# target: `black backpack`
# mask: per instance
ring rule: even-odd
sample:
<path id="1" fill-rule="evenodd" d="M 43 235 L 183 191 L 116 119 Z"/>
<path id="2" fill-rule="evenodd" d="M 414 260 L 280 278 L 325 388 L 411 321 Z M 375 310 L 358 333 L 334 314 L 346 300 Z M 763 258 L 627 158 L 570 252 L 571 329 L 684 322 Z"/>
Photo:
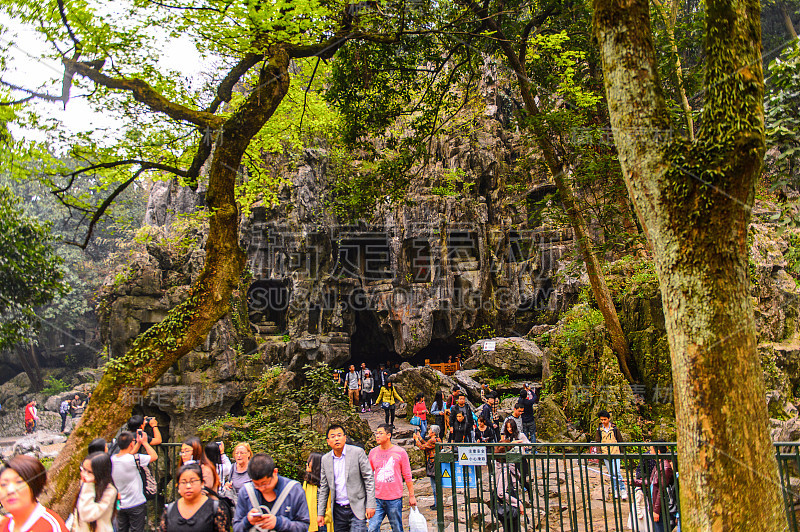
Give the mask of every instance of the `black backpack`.
<path id="1" fill-rule="evenodd" d="M 211 488 L 204 487 L 204 490 L 209 497 L 215 502 L 214 512 L 216 513 L 217 508 L 221 508 L 227 519 L 228 524 L 232 526 L 232 519 L 235 506 L 235 501 L 232 501 L 229 497 L 221 496 Z"/>
<path id="2" fill-rule="evenodd" d="M 678 502 L 679 498 L 677 485 L 675 479 L 672 480 L 674 481 L 666 486 L 666 495 L 668 504 L 667 506 L 669 514 L 673 516 L 677 514 L 679 509 Z"/>

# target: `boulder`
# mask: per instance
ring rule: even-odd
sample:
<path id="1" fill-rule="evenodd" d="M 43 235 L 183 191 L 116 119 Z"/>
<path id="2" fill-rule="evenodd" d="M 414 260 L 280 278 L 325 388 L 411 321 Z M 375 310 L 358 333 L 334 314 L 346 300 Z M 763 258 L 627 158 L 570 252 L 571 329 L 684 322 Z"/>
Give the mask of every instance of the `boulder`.
<path id="1" fill-rule="evenodd" d="M 26 373 L 21 373 L 0 386 L 0 403 L 5 411 L 11 411 L 15 409 L 24 407 L 26 403 L 25 399 L 25 395 L 30 387 L 30 380 Z"/>
<path id="2" fill-rule="evenodd" d="M 540 377 L 542 373 L 543 361 L 543 354 L 541 350 L 533 341 L 520 337 L 511 337 L 509 338 L 495 338 L 480 340 L 470 347 L 471 356 L 462 364 L 463 369 L 471 369 L 488 368 L 502 375 Z M 495 342 L 495 351 L 484 351 L 484 344 L 488 341 Z"/>
<path id="3" fill-rule="evenodd" d="M 517 403 L 518 399 L 517 397 L 510 397 L 502 400 L 500 405 L 498 408 L 498 414 L 504 419 L 510 415 L 514 409 L 514 405 Z"/>
<path id="4" fill-rule="evenodd" d="M 365 445 L 368 449 L 376 444 L 372 431 L 367 421 L 363 419 L 346 406 L 342 407 L 340 402 L 332 400 L 328 397 L 323 395 L 320 399 L 319 404 L 319 412 L 314 415 L 312 422 L 312 427 L 324 435 L 330 424 L 334 423 L 342 425 L 345 429 L 348 437 L 355 441 Z"/>
<path id="5" fill-rule="evenodd" d="M 556 442 L 571 441 L 569 434 L 569 423 L 566 416 L 563 411 L 555 402 L 552 397 L 546 397 L 538 406 L 535 413 L 536 417 L 536 427 L 537 439 L 549 442 Z"/>
<path id="6" fill-rule="evenodd" d="M 469 399 L 474 402 L 480 402 L 480 391 L 481 385 L 473 379 L 473 376 L 481 371 L 477 369 L 472 369 L 470 370 L 460 370 L 454 373 L 452 377 L 462 388 L 467 394 Z"/>
<path id="7" fill-rule="evenodd" d="M 72 400 L 76 394 L 82 401 L 86 400 L 88 393 L 92 391 L 96 383 L 85 383 L 67 391 L 61 392 L 55 395 L 50 396 L 45 402 L 43 408 L 45 410 L 58 413 L 60 405 L 63 400 Z"/>
<path id="8" fill-rule="evenodd" d="M 800 418 L 796 417 L 783 421 L 775 419 L 771 419 L 771 437 L 774 442 L 795 442 L 800 441 Z"/>
<path id="9" fill-rule="evenodd" d="M 14 445 L 12 455 L 33 455 L 38 457 L 41 451 L 41 447 L 35 436 L 27 436 L 18 440 Z"/>
<path id="10" fill-rule="evenodd" d="M 426 366 L 420 367 L 412 367 L 401 371 L 391 376 L 389 381 L 393 382 L 403 400 L 408 404 L 413 405 L 416 394 L 421 392 L 425 395 L 426 403 L 429 406 L 433 402 L 435 395 L 438 391 L 442 391 L 446 399 L 456 382 L 454 379 L 445 375 L 439 371 Z M 399 415 L 399 411 L 396 411 L 396 415 Z"/>

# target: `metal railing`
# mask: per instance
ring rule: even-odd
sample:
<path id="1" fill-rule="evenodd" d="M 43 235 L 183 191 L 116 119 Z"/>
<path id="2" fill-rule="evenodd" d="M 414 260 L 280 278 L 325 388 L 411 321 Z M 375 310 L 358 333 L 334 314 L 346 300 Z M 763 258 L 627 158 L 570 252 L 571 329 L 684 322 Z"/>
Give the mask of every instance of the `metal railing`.
<path id="1" fill-rule="evenodd" d="M 175 443 L 165 442 L 153 447 L 159 457 L 150 467 L 155 479 L 158 490 L 156 496 L 147 502 L 148 530 L 155 530 L 166 505 L 178 498 L 177 481 L 177 473 L 180 456 L 180 450 L 182 443 Z"/>
<path id="2" fill-rule="evenodd" d="M 439 532 L 457 532 L 466 528 L 474 532 L 512 532 L 533 530 L 556 531 L 606 531 L 629 530 L 640 532 L 652 530 L 653 503 L 661 500 L 661 517 L 665 530 L 677 529 L 680 521 L 680 477 L 675 443 L 657 443 L 659 455 L 649 454 L 650 443 L 589 444 L 508 444 L 440 443 L 435 450 L 437 522 Z M 800 532 L 798 513 L 800 509 L 800 443 L 776 443 L 775 448 L 790 531 Z M 485 465 L 464 466 L 471 460 L 479 462 L 485 453 Z M 652 477 L 657 483 L 657 488 L 641 481 Z M 674 500 L 673 513 L 668 512 L 669 500 Z M 625 485 L 617 489 L 617 479 Z M 674 480 L 670 482 L 670 469 Z"/>

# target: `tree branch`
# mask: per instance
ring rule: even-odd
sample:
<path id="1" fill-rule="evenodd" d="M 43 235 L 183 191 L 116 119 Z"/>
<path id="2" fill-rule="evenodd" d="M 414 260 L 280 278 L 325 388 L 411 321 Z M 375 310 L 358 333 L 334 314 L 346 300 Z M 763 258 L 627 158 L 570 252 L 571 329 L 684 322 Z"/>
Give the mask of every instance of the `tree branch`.
<path id="1" fill-rule="evenodd" d="M 64 59 L 63 62 L 68 69 L 72 68 L 76 72 L 100 85 L 113 89 L 130 91 L 135 100 L 145 104 L 154 111 L 163 113 L 174 119 L 213 129 L 218 129 L 224 124 L 225 119 L 208 112 L 195 110 L 171 101 L 167 99 L 145 82 L 139 79 L 112 78 L 101 73 L 98 68 L 88 63 L 75 61 L 70 59 Z"/>
<path id="2" fill-rule="evenodd" d="M 57 5 L 58 3 L 59 11 L 63 23 L 67 30 L 72 40 L 75 45 L 75 50 L 79 51 L 81 46 L 81 42 L 75 35 L 67 20 L 64 4 L 63 0 L 58 0 Z"/>
<path id="3" fill-rule="evenodd" d="M 216 96 L 214 100 L 204 112 L 211 113 L 215 113 L 222 102 L 229 102 L 232 96 L 232 90 L 235 85 L 247 71 L 254 66 L 264 58 L 263 54 L 249 53 L 238 64 L 234 66 L 222 81 L 218 87 Z"/>
<path id="4" fill-rule="evenodd" d="M 302 125 L 304 117 L 306 111 L 307 99 L 308 93 L 310 89 L 319 65 L 321 60 L 322 59 L 318 58 L 304 94 L 303 108 L 298 129 L 301 133 L 302 129 Z"/>
<path id="5" fill-rule="evenodd" d="M 82 243 L 78 243 L 74 241 L 68 241 L 66 244 L 75 245 L 81 249 L 86 249 L 93 233 L 94 228 L 99 220 L 114 201 L 119 194 L 120 194 L 142 174 L 149 168 L 140 167 L 130 178 L 119 185 L 101 204 L 92 216 L 84 239 Z"/>

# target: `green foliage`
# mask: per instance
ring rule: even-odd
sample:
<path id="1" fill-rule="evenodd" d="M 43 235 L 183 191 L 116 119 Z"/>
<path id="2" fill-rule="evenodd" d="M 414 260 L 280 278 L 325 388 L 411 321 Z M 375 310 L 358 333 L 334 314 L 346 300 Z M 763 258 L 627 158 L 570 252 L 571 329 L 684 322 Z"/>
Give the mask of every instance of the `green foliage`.
<path id="1" fill-rule="evenodd" d="M 380 159 L 368 159 L 356 160 L 350 150 L 337 146 L 330 151 L 330 159 L 329 174 L 333 181 L 333 189 L 328 205 L 339 219 L 345 222 L 356 222 L 360 220 L 369 220 L 374 213 L 377 203 L 393 204 L 404 200 L 409 179 L 408 171 L 415 158 L 414 154 L 409 148 L 399 152 L 384 151 Z"/>
<path id="2" fill-rule="evenodd" d="M 325 437 L 307 425 L 300 423 L 299 413 L 294 402 L 281 402 L 269 405 L 260 410 L 238 418 L 226 417 L 206 423 L 197 430 L 203 440 L 220 439 L 232 443 L 244 441 L 249 442 L 254 452 L 264 452 L 270 454 L 275 461 L 281 475 L 298 480 L 302 480 L 308 455 L 313 450 L 321 450 L 325 448 Z"/>
<path id="3" fill-rule="evenodd" d="M 489 379 L 488 384 L 490 388 L 495 388 L 502 385 L 505 385 L 511 382 L 509 375 L 502 375 L 497 377 Z"/>
<path id="4" fill-rule="evenodd" d="M 60 393 L 69 389 L 69 385 L 67 383 L 60 379 L 50 376 L 44 379 L 45 387 L 40 392 L 49 397 Z"/>
<path id="5" fill-rule="evenodd" d="M 790 271 L 796 275 L 800 275 L 800 236 L 796 233 L 789 233 L 789 245 L 787 249 L 784 253 L 784 258 L 786 259 L 789 271 Z"/>
<path id="6" fill-rule="evenodd" d="M 309 414 L 316 411 L 316 406 L 322 397 L 326 396 L 332 402 L 341 406 L 349 405 L 347 397 L 342 394 L 340 387 L 335 384 L 331 378 L 331 368 L 326 363 L 318 366 L 312 366 L 307 364 L 302 367 L 306 378 L 306 384 L 300 388 L 291 392 L 288 397 L 309 410 Z"/>
<path id="7" fill-rule="evenodd" d="M 466 174 L 461 168 L 453 168 L 445 172 L 441 179 L 441 185 L 432 187 L 431 192 L 434 195 L 445 197 L 454 197 L 459 196 L 461 187 L 463 186 Z"/>
<path id="8" fill-rule="evenodd" d="M 68 286 L 64 283 L 63 260 L 57 256 L 52 243 L 49 224 L 42 223 L 24 213 L 20 200 L 7 187 L 0 187 L 0 351 L 31 337 L 40 324 L 36 308 L 49 303 L 55 296 L 68 293 Z"/>
<path id="9" fill-rule="evenodd" d="M 456 337 L 459 347 L 462 352 L 469 353 L 469 347 L 479 340 L 482 339 L 492 338 L 497 336 L 496 330 L 490 325 L 485 324 L 472 328 L 457 334 Z"/>
<path id="10" fill-rule="evenodd" d="M 765 96 L 765 117 L 767 148 L 765 159 L 765 169 L 769 185 L 771 191 L 780 193 L 785 201 L 785 187 L 800 188 L 800 139 L 797 133 L 800 129 L 800 45 L 795 44 L 786 48 L 782 55 L 771 62 L 769 66 L 768 90 Z M 798 204 L 795 200 L 783 205 L 781 212 L 772 217 L 772 221 L 786 227 L 800 227 L 796 212 Z"/>
<path id="11" fill-rule="evenodd" d="M 331 368 L 326 365 L 313 367 L 307 364 L 304 368 L 306 384 L 277 401 L 239 418 L 225 417 L 205 424 L 199 429 L 202 439 L 224 438 L 228 442 L 249 441 L 255 452 L 267 452 L 274 458 L 282 475 L 301 480 L 303 475 L 308 454 L 313 450 L 325 449 L 325 437 L 311 427 L 311 423 L 303 423 L 304 418 L 311 420 L 319 410 L 320 400 L 324 397 L 328 408 L 349 410 L 348 400 L 331 380 Z M 282 367 L 276 366 L 266 371 L 258 386 L 269 386 L 271 380 L 281 373 Z"/>

